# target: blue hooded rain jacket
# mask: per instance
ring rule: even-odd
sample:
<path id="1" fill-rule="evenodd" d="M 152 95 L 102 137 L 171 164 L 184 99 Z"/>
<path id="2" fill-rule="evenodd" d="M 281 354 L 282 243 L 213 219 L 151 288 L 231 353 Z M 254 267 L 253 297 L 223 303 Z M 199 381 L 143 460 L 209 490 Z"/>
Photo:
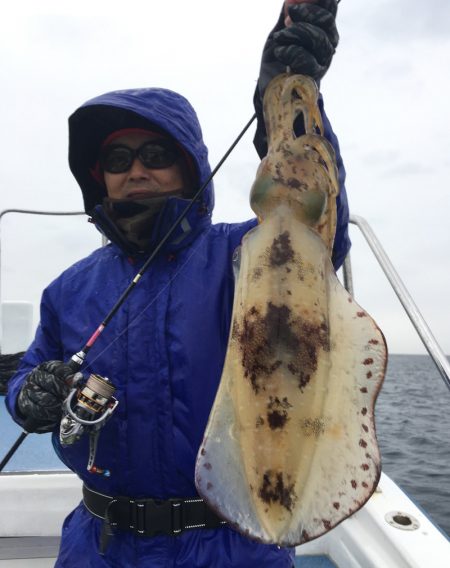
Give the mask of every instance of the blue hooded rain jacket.
<path id="1" fill-rule="evenodd" d="M 212 224 L 213 189 L 210 183 L 201 203 L 196 203 L 172 240 L 161 253 L 89 353 L 85 373 L 93 372 L 108 377 L 117 388 L 118 408 L 101 432 L 96 463 L 112 472 L 110 478 L 87 473 L 88 436 L 71 446 L 62 448 L 55 431 L 53 441 L 58 456 L 91 488 L 106 495 L 164 499 L 195 497 L 194 472 L 195 461 L 221 375 L 229 332 L 234 287 L 232 257 L 244 234 L 257 224 L 255 220 L 233 224 Z M 111 539 L 104 556 L 99 555 L 99 536 L 103 521 L 91 515 L 81 503 L 65 520 L 57 568 L 169 568 L 292 568 L 294 551 L 252 541 L 228 527 L 211 530 L 189 530 L 176 537 L 166 536 L 144 538 L 120 531 Z M 39 363 L 49 360 L 67 360 L 82 347 L 143 264 L 144 258 L 137 254 L 132 258 L 116 244 L 112 243 L 97 250 L 65 271 L 43 292 L 40 323 L 34 341 L 25 355 L 18 372 L 10 383 L 7 403 L 12 416 L 20 423 L 15 408 L 16 398 L 26 375 Z M 97 219 L 101 219 L 101 201 L 105 194 L 104 187 L 91 176 L 100 145 L 107 135 L 119 128 L 145 125 L 146 121 L 170 134 L 192 158 L 200 183 L 207 179 L 210 170 L 198 120 L 190 104 L 178 94 L 163 89 L 142 89 L 112 92 L 89 101 L 70 117 L 70 166 L 82 189 L 87 212 Z M 336 268 L 341 263 L 349 247 L 347 232 L 348 211 L 344 186 L 344 172 L 337 141 L 326 118 L 326 135 L 336 150 L 340 172 L 341 190 L 338 205 L 338 230 L 333 257 Z M 171 197 L 159 214 L 153 230 L 153 240 L 157 242 L 188 202 L 184 199 Z"/>

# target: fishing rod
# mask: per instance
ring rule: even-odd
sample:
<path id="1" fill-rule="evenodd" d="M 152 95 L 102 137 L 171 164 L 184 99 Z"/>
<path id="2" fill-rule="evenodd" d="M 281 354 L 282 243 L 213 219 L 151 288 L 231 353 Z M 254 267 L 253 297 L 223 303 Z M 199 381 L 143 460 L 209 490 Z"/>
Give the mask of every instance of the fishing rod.
<path id="1" fill-rule="evenodd" d="M 113 307 L 85 344 L 82 349 L 73 355 L 68 363 L 76 376 L 84 362 L 88 353 L 104 330 L 138 283 L 159 252 L 166 243 L 200 197 L 208 185 L 256 118 L 255 113 L 221 159 L 203 185 L 199 188 L 190 202 L 175 221 L 166 234 L 161 240 L 150 256 L 117 301 Z M 79 389 L 78 400 L 74 411 L 72 411 L 70 404 L 73 398 L 75 388 L 65 402 L 65 408 L 70 419 L 66 425 L 67 433 L 67 440 L 75 441 L 80 437 L 82 432 L 74 432 L 74 420 L 84 427 L 94 423 L 97 430 L 102 424 L 101 420 L 92 417 L 101 412 L 105 417 L 109 416 L 117 405 L 117 402 L 112 395 L 115 389 L 108 379 L 91 374 L 83 390 Z M 28 419 L 24 424 L 24 430 L 0 463 L 0 473 L 28 434 L 35 430 L 35 421 Z M 81 374 L 72 381 L 72 386 L 77 386 L 82 378 Z M 88 461 L 92 462 L 92 450 Z M 292 5 L 297 2 L 292 0 Z M 104 395 L 109 392 L 109 397 Z M 291 69 L 287 68 L 288 74 Z"/>
<path id="2" fill-rule="evenodd" d="M 198 189 L 194 196 L 186 207 L 177 218 L 146 261 L 141 269 L 136 275 L 117 301 L 110 311 L 80 351 L 73 355 L 68 364 L 74 371 L 78 371 L 86 358 L 87 354 L 111 320 L 123 304 L 151 264 L 159 252 L 167 242 L 189 212 L 196 201 L 200 198 L 211 181 L 256 118 L 256 113 L 255 113 L 216 166 L 202 186 Z"/>
<path id="3" fill-rule="evenodd" d="M 73 370 L 74 374 L 71 384 L 72 389 L 64 404 L 65 415 L 62 420 L 63 433 L 60 433 L 60 440 L 65 445 L 71 444 L 80 438 L 86 428 L 93 428 L 91 439 L 88 466 L 88 470 L 109 477 L 109 471 L 95 466 L 94 461 L 99 431 L 119 403 L 113 396 L 115 389 L 109 379 L 92 373 L 82 389 L 79 385 L 83 377 L 79 371 L 85 360 L 88 353 L 114 316 L 118 311 L 154 260 L 157 255 L 185 218 L 195 203 L 202 195 L 218 171 L 247 131 L 256 118 L 255 112 L 243 129 L 225 153 L 204 183 L 200 187 L 161 240 L 109 312 L 82 348 L 70 358 L 67 364 Z M 34 419 L 27 419 L 24 423 L 22 432 L 0 463 L 0 473 L 29 434 L 34 432 L 36 428 L 36 423 Z M 72 410 L 72 402 L 77 391 L 77 402 Z"/>

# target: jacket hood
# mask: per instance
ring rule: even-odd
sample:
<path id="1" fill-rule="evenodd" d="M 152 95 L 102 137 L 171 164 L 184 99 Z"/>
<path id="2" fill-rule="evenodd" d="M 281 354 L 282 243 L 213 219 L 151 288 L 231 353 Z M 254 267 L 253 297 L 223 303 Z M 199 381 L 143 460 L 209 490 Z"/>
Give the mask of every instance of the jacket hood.
<path id="1" fill-rule="evenodd" d="M 194 109 L 184 97 L 170 90 L 158 88 L 143 88 L 138 89 L 114 91 L 97 97 L 86 102 L 69 117 L 69 162 L 70 168 L 82 191 L 85 209 L 89 215 L 106 195 L 106 188 L 92 173 L 96 166 L 101 145 L 108 135 L 117 130 L 125 128 L 146 128 L 160 130 L 175 139 L 189 155 L 195 165 L 197 176 L 194 192 L 206 181 L 211 172 L 208 160 L 208 152 L 203 140 L 200 125 Z M 203 206 L 210 216 L 214 205 L 213 185 L 212 181 L 202 195 Z"/>

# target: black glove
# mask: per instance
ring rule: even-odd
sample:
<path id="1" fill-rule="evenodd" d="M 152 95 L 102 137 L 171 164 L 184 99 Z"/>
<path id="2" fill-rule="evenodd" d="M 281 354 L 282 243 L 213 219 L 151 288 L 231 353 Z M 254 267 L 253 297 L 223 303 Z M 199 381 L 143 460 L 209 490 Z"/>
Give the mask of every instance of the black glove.
<path id="1" fill-rule="evenodd" d="M 337 0 L 318 0 L 315 4 L 311 3 L 293 4 L 287 10 L 292 21 L 291 25 L 273 34 L 273 52 L 276 59 L 290 68 L 291 72 L 310 76 L 318 82 L 327 72 L 339 40 L 335 19 L 337 11 Z"/>
<path id="2" fill-rule="evenodd" d="M 68 365 L 60 361 L 49 361 L 39 365 L 27 376 L 17 399 L 17 406 L 19 413 L 25 420 L 25 429 L 30 432 L 45 433 L 53 430 L 59 423 L 62 417 L 62 404 L 67 397 L 71 389 L 71 385 L 74 372 Z"/>
<path id="3" fill-rule="evenodd" d="M 257 130 L 254 141 L 255 146 L 261 158 L 265 156 L 267 149 L 266 137 L 262 109 L 262 102 L 265 90 L 269 82 L 276 76 L 287 71 L 288 66 L 292 73 L 311 76 L 318 84 L 330 66 L 339 38 L 335 22 L 338 0 L 317 0 L 315 4 L 311 3 L 294 4 L 288 7 L 288 12 L 293 24 L 288 27 L 285 26 L 284 4 L 278 21 L 275 27 L 269 35 L 264 47 L 261 63 L 260 73 L 254 99 L 254 104 L 258 120 Z"/>

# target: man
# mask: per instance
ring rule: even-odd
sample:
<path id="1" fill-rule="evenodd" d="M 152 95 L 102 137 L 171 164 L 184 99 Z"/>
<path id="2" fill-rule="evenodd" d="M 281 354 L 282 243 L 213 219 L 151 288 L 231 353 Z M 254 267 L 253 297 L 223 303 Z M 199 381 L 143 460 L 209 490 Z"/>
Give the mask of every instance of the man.
<path id="1" fill-rule="evenodd" d="M 41 306 L 41 321 L 35 338 L 10 385 L 7 404 L 17 422 L 33 419 L 36 432 L 54 431 L 53 444 L 62 461 L 80 476 L 85 485 L 84 500 L 65 520 L 57 567 L 198 567 L 213 568 L 292 567 L 294 551 L 253 542 L 225 525 L 198 499 L 194 483 L 195 460 L 221 375 L 229 332 L 233 294 L 232 255 L 245 233 L 256 225 L 256 220 L 235 224 L 211 225 L 213 190 L 211 183 L 172 236 L 146 274 L 89 353 L 88 363 L 82 371 L 108 377 L 115 384 L 119 406 L 101 431 L 96 458 L 98 465 L 111 471 L 108 477 L 87 472 L 89 448 L 88 435 L 66 448 L 60 445 L 58 435 L 62 401 L 67 397 L 72 371 L 64 363 L 82 346 L 211 171 L 195 111 L 181 95 L 160 88 L 110 92 L 87 102 L 69 118 L 69 164 L 82 190 L 86 212 L 112 243 L 70 267 L 44 291 Z M 289 7 L 289 28 L 283 26 L 287 15 L 284 10 L 265 47 L 255 104 L 260 113 L 262 94 L 269 78 L 290 65 L 293 72 L 307 73 L 320 80 L 329 65 L 338 38 L 334 23 L 336 0 L 319 0 Z M 338 268 L 349 248 L 343 168 L 336 139 L 326 119 L 326 134 L 336 149 L 340 170 L 341 192 L 338 204 L 339 220 L 333 259 Z M 265 152 L 265 131 L 260 117 L 255 143 L 261 154 Z"/>

